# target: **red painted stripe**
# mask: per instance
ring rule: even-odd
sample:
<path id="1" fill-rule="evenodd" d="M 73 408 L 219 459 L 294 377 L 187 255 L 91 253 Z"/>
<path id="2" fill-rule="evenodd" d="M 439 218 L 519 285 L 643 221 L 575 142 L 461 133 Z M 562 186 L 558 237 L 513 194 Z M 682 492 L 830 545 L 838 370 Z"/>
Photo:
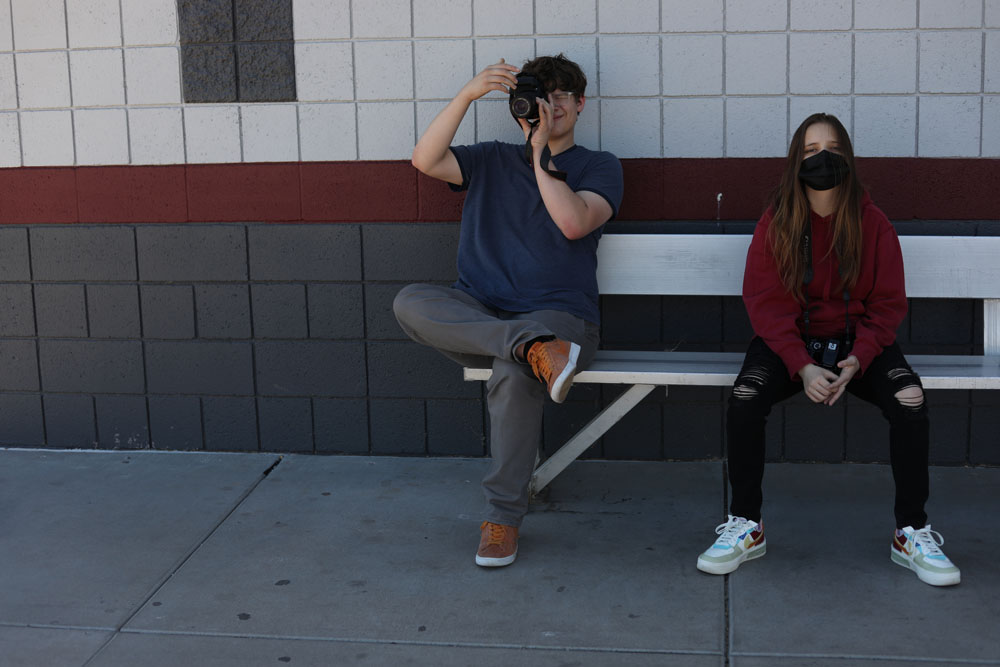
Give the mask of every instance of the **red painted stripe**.
<path id="1" fill-rule="evenodd" d="M 383 222 L 458 221 L 464 196 L 450 192 L 448 185 L 421 175 L 405 161 L 364 162 L 251 163 L 204 165 L 66 167 L 0 169 L 0 224 L 63 223 L 129 223 L 250 221 L 273 222 Z M 618 220 L 715 220 L 752 220 L 758 217 L 783 165 L 782 158 L 740 159 L 624 159 L 625 195 Z M 922 219 L 1000 220 L 1000 159 L 858 158 L 859 172 L 877 202 L 893 220 Z M 723 194 L 720 208 L 716 196 Z"/>

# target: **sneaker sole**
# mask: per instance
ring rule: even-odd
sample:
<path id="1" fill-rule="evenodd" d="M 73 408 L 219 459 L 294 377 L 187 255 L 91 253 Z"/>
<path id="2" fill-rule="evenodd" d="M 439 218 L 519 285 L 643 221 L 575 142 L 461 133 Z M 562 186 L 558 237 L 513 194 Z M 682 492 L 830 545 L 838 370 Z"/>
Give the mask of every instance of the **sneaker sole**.
<path id="1" fill-rule="evenodd" d="M 898 554 L 896 550 L 891 548 L 891 560 L 898 565 L 913 571 L 918 577 L 923 582 L 933 586 L 948 586 L 960 584 L 961 577 L 960 572 L 946 573 L 938 573 L 928 572 L 915 566 L 909 559 L 902 555 Z"/>
<path id="2" fill-rule="evenodd" d="M 506 566 L 514 562 L 517 554 L 516 551 L 512 555 L 505 557 L 499 558 L 476 556 L 476 564 L 483 567 L 499 567 Z"/>
<path id="3" fill-rule="evenodd" d="M 572 385 L 579 356 L 581 349 L 579 345 L 575 343 L 571 343 L 567 364 L 553 384 L 550 394 L 552 400 L 556 403 L 563 403 Z"/>
<path id="4" fill-rule="evenodd" d="M 700 557 L 697 562 L 697 569 L 710 574 L 719 575 L 728 574 L 735 571 L 743 562 L 761 557 L 766 554 L 766 541 L 765 543 L 746 552 L 739 557 L 731 561 L 719 562 L 704 560 Z"/>

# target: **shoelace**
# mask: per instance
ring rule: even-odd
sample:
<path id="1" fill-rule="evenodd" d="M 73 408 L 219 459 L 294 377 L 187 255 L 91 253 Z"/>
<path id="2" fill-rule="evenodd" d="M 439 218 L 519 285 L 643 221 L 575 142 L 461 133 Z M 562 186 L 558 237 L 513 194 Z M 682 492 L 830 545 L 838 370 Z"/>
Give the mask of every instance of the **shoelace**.
<path id="1" fill-rule="evenodd" d="M 944 543 L 943 537 L 939 532 L 931 530 L 931 526 L 928 525 L 923 528 L 916 530 L 911 534 L 910 539 L 914 541 L 915 545 L 921 549 L 926 556 L 942 556 L 944 555 L 940 548 Z"/>
<path id="2" fill-rule="evenodd" d="M 725 523 L 721 524 L 716 527 L 715 532 L 721 536 L 717 539 L 716 544 L 722 544 L 728 547 L 734 546 L 737 542 L 739 537 L 744 531 L 748 520 L 740 517 L 735 517 L 729 514 L 729 520 Z"/>
<path id="3" fill-rule="evenodd" d="M 503 545 L 506 534 L 506 530 L 505 526 L 499 524 L 487 523 L 487 545 Z"/>
<path id="4" fill-rule="evenodd" d="M 530 351 L 530 361 L 534 372 L 539 381 L 543 382 L 547 382 L 552 373 L 552 366 L 553 360 L 547 349 L 540 344 L 536 344 Z"/>

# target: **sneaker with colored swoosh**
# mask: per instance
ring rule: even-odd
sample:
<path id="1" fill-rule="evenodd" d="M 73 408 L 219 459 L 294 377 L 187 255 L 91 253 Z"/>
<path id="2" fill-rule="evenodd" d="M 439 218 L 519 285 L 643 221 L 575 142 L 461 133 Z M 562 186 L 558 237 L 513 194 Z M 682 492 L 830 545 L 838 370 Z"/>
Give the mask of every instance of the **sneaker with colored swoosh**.
<path id="1" fill-rule="evenodd" d="M 719 536 L 710 548 L 700 555 L 697 562 L 697 569 L 712 574 L 726 574 L 735 571 L 742 562 L 765 555 L 766 551 L 766 543 L 762 524 L 745 518 L 729 515 L 728 521 L 716 527 L 716 532 Z"/>
<path id="2" fill-rule="evenodd" d="M 959 584 L 961 579 L 960 571 L 941 550 L 944 540 L 939 532 L 932 530 L 929 524 L 920 529 L 914 529 L 911 525 L 896 531 L 891 545 L 891 558 L 894 563 L 914 571 L 920 580 L 932 586 L 946 586 Z"/>

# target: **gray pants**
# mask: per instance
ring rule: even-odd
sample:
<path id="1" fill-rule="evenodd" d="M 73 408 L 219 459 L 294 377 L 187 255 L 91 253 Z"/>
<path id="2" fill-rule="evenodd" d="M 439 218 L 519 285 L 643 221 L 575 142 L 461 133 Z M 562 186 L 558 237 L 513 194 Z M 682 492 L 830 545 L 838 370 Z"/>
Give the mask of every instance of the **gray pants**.
<path id="1" fill-rule="evenodd" d="M 599 327 L 567 312 L 548 310 L 519 313 L 491 309 L 459 289 L 414 283 L 402 289 L 394 300 L 393 308 L 400 326 L 414 341 L 434 348 L 463 366 L 492 368 L 492 376 L 487 383 L 487 401 L 490 418 L 490 446 L 492 464 L 482 484 L 488 505 L 487 521 L 519 527 L 528 507 L 528 488 L 541 440 L 543 408 L 547 394 L 546 386 L 537 380 L 528 365 L 515 359 L 514 349 L 521 344 L 539 337 L 552 335 L 579 344 L 581 348 L 578 370 L 585 368 L 593 358 L 599 342 Z"/>

